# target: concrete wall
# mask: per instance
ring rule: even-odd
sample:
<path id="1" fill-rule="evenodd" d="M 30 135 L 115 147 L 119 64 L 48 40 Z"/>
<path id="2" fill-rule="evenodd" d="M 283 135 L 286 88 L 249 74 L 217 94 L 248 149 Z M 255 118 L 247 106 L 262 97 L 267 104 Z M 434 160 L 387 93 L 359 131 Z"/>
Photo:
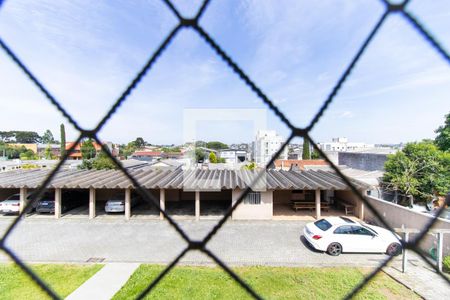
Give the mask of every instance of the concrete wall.
<path id="1" fill-rule="evenodd" d="M 352 192 L 354 191 L 347 190 L 349 191 L 343 190 L 338 190 L 334 192 L 336 198 L 338 198 L 356 206 L 355 209 L 355 216 L 360 217 L 362 217 L 366 210 L 365 211 L 363 207 L 364 205 L 363 204 L 357 195 Z"/>
<path id="2" fill-rule="evenodd" d="M 350 152 L 338 152 L 338 165 L 345 165 L 357 169 L 369 171 L 384 170 L 384 164 L 387 159 L 387 155 L 385 154 L 366 153 Z"/>
<path id="3" fill-rule="evenodd" d="M 400 228 L 403 226 L 406 228 L 422 229 L 434 217 L 425 213 L 416 212 L 402 206 L 388 202 L 369 196 L 365 197 L 373 207 L 379 212 L 386 222 L 394 228 Z M 429 250 L 432 246 L 435 239 L 431 234 L 427 234 L 426 238 L 421 246 L 421 247 L 425 252 L 429 253 Z M 450 229 L 450 220 L 439 219 L 433 229 Z M 444 234 L 444 248 L 443 246 L 444 255 L 450 255 L 450 234 Z M 365 212 L 365 220 L 378 224 L 380 223 L 370 210 L 366 207 Z M 410 241 L 414 236 L 415 235 L 410 235 Z"/>
<path id="4" fill-rule="evenodd" d="M 264 192 L 261 192 L 261 205 L 252 205 L 241 202 L 239 206 L 234 210 L 232 215 L 232 219 L 240 220 L 244 219 L 249 220 L 268 220 L 272 219 L 273 211 L 273 191 L 268 191 Z M 240 189 L 232 190 L 232 206 L 237 201 L 242 192 Z"/>

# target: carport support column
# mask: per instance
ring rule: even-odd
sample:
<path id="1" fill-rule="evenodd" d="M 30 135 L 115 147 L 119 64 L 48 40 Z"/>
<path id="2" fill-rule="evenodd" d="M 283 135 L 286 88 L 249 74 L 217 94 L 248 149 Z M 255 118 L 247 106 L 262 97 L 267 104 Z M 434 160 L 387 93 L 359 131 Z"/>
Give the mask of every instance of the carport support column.
<path id="1" fill-rule="evenodd" d="M 200 218 L 200 191 L 195 191 L 195 219 L 198 221 Z"/>
<path id="2" fill-rule="evenodd" d="M 27 201 L 26 196 L 27 198 L 27 189 L 26 187 L 22 187 L 21 189 L 20 187 L 20 196 L 19 209 L 20 213 L 24 210 L 26 205 L 27 205 Z"/>
<path id="3" fill-rule="evenodd" d="M 321 216 L 321 211 L 320 194 L 320 189 L 316 189 L 315 192 L 315 198 L 316 214 L 316 219 L 319 219 Z"/>
<path id="4" fill-rule="evenodd" d="M 164 189 L 160 189 L 160 206 L 161 210 L 165 210 L 165 191 Z M 162 212 L 160 212 L 160 219 L 163 220 L 164 218 L 164 216 Z"/>
<path id="5" fill-rule="evenodd" d="M 360 220 L 364 221 L 364 202 L 361 201 L 359 208 L 359 216 L 358 216 Z M 366 197 L 367 196 L 367 192 L 364 190 L 360 190 L 360 193 L 364 196 L 362 197 Z"/>
<path id="6" fill-rule="evenodd" d="M 91 219 L 95 218 L 96 214 L 96 191 L 92 186 L 89 190 L 89 218 Z"/>
<path id="7" fill-rule="evenodd" d="M 55 212 L 55 218 L 58 219 L 61 217 L 61 208 L 62 196 L 61 189 L 59 188 L 55 188 L 55 208 L 54 206 Z"/>
<path id="8" fill-rule="evenodd" d="M 129 188 L 128 187 L 125 191 L 125 219 L 128 220 L 130 219 L 131 213 L 131 189 Z"/>

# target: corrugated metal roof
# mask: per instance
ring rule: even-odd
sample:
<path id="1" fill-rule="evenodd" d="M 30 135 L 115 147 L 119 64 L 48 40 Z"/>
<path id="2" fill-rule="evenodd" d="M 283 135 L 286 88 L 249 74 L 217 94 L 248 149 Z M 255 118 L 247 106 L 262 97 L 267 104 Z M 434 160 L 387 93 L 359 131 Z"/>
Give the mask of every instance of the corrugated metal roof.
<path id="1" fill-rule="evenodd" d="M 200 169 L 188 170 L 177 169 L 173 170 L 164 170 L 148 168 L 142 168 L 128 170 L 130 174 L 144 187 L 148 189 L 178 189 L 199 190 L 244 189 L 252 184 L 260 174 L 256 171 L 244 170 L 204 170 Z M 349 189 L 342 179 L 332 171 L 318 170 L 292 170 L 288 171 L 280 170 L 268 170 L 263 173 L 257 185 L 253 186 L 253 190 L 266 189 L 283 189 L 287 190 L 300 189 L 345 190 Z M 56 175 L 49 187 L 54 188 L 96 188 L 113 189 L 134 188 L 133 184 L 122 171 L 112 170 L 61 170 Z M 39 186 L 51 170 L 35 169 L 37 170 L 16 170 L 0 173 L 0 188 L 18 188 L 22 187 L 35 188 Z M 350 179 L 358 189 L 368 189 L 370 185 L 354 179 Z"/>

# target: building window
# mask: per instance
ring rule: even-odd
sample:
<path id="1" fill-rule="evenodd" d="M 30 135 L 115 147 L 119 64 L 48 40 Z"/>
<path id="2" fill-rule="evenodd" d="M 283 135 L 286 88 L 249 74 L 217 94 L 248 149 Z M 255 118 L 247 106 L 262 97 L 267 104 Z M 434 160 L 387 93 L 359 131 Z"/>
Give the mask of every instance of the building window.
<path id="1" fill-rule="evenodd" d="M 247 195 L 244 199 L 244 204 L 257 205 L 261 204 L 261 196 L 260 192 L 251 192 L 247 194 Z"/>

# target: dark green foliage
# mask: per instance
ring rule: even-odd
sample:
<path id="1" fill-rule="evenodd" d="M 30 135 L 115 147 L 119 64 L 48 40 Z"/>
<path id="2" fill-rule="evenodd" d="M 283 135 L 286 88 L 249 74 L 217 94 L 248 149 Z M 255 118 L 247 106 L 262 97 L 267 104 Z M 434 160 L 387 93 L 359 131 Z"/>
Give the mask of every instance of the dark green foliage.
<path id="1" fill-rule="evenodd" d="M 35 153 L 31 150 L 30 149 L 26 149 L 24 152 L 20 153 L 19 157 L 20 157 L 21 160 L 35 160 L 39 159 Z"/>
<path id="2" fill-rule="evenodd" d="M 31 131 L 3 131 L 1 132 L 0 133 L 0 137 L 2 141 L 6 142 L 25 143 L 23 144 L 30 143 L 37 143 L 41 142 L 41 138 L 37 132 Z"/>
<path id="3" fill-rule="evenodd" d="M 0 142 L 0 156 L 4 156 L 3 155 L 9 159 L 16 159 L 20 158 L 23 153 L 27 153 L 27 154 L 23 155 L 24 158 L 33 156 L 30 154 L 32 153 L 26 152 L 29 150 L 23 146 L 19 147 L 11 146 L 10 145 L 3 142 Z M 34 156 L 34 151 L 33 154 Z"/>
<path id="4" fill-rule="evenodd" d="M 439 135 L 436 136 L 435 141 L 436 145 L 438 146 L 440 150 L 450 152 L 450 113 L 445 116 L 445 123 L 442 127 L 441 125 L 435 132 Z"/>
<path id="5" fill-rule="evenodd" d="M 307 160 L 311 159 L 310 148 L 310 141 L 306 138 L 304 138 L 302 157 L 303 160 Z"/>
<path id="6" fill-rule="evenodd" d="M 218 141 L 212 141 L 207 143 L 206 144 L 206 148 L 217 150 L 226 149 L 230 148 L 228 146 L 228 145 Z"/>
<path id="7" fill-rule="evenodd" d="M 80 148 L 83 159 L 87 159 L 88 160 L 94 158 L 96 155 L 96 150 L 93 144 L 93 143 L 92 139 L 88 139 L 82 143 Z"/>
<path id="8" fill-rule="evenodd" d="M 102 151 L 97 156 L 92 162 L 92 168 L 98 170 L 103 170 L 105 169 L 110 170 L 117 169 L 117 167 L 113 161 L 107 155 L 107 154 Z"/>
<path id="9" fill-rule="evenodd" d="M 52 133 L 49 129 L 47 129 L 42 137 L 41 142 L 45 144 L 50 144 L 55 143 L 54 137 Z"/>
<path id="10" fill-rule="evenodd" d="M 142 137 L 138 137 L 134 142 L 134 146 L 137 148 L 141 148 L 145 146 L 147 144 L 143 138 Z"/>
<path id="11" fill-rule="evenodd" d="M 321 157 L 319 152 L 315 149 L 314 149 L 311 155 L 311 159 L 322 159 L 322 157 Z"/>
<path id="12" fill-rule="evenodd" d="M 65 129 L 64 124 L 61 124 L 60 127 L 61 142 L 60 143 L 60 153 L 61 159 L 63 158 L 66 152 L 66 147 L 65 149 L 66 144 L 66 140 Z"/>
<path id="13" fill-rule="evenodd" d="M 195 156 L 196 162 L 203 162 L 206 156 L 206 153 L 201 149 L 197 149 L 199 148 L 195 149 Z"/>
<path id="14" fill-rule="evenodd" d="M 111 160 L 107 154 L 102 151 L 98 153 L 98 154 L 95 158 L 91 159 L 83 159 L 82 164 L 77 168 L 82 169 L 107 170 L 111 170 L 118 169 L 115 163 Z"/>
<path id="15" fill-rule="evenodd" d="M 445 195 L 450 189 L 450 153 L 441 151 L 433 144 L 429 142 L 422 142 L 418 143 L 409 143 L 400 151 L 393 155 L 389 155 L 385 165 L 385 172 L 383 179 L 386 188 L 398 191 L 406 195 L 411 195 L 417 199 L 425 201 L 430 199 L 434 194 Z"/>
<path id="16" fill-rule="evenodd" d="M 1 141 L 6 142 L 10 142 L 14 140 L 15 139 L 13 139 L 15 135 L 14 136 L 14 132 L 10 131 L 0 131 L 0 137 Z"/>

